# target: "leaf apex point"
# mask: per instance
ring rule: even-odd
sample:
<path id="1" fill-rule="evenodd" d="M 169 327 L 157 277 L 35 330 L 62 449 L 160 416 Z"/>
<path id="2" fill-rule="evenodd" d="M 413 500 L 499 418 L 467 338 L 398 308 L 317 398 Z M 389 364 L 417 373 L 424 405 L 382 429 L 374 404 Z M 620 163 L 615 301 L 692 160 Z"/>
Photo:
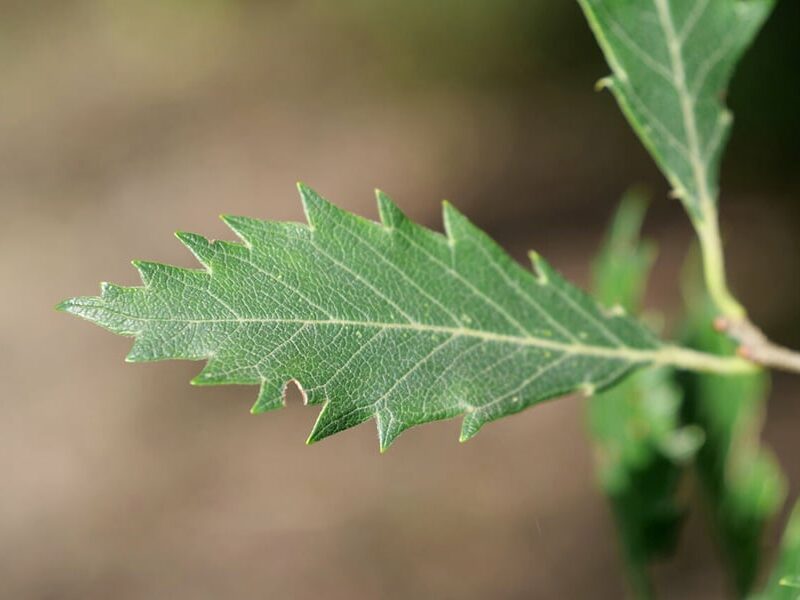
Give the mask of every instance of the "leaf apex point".
<path id="1" fill-rule="evenodd" d="M 69 298 L 59 302 L 54 306 L 54 310 L 61 312 L 69 312 L 73 306 L 74 298 Z"/>

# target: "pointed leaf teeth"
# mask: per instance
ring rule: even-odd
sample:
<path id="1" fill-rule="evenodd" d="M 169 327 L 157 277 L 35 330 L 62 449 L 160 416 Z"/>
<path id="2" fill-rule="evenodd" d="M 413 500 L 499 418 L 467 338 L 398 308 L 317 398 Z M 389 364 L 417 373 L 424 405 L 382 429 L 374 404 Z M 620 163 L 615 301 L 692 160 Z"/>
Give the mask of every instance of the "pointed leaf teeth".
<path id="1" fill-rule="evenodd" d="M 399 421 L 395 419 L 391 413 L 387 412 L 378 412 L 375 416 L 376 423 L 379 441 L 379 449 L 381 454 L 385 453 L 393 443 L 407 428 Z"/>
<path id="2" fill-rule="evenodd" d="M 332 204 L 323 198 L 310 187 L 302 183 L 298 183 L 298 188 L 306 217 L 309 225 L 314 228 L 318 225 L 323 213 L 334 208 Z"/>
<path id="3" fill-rule="evenodd" d="M 459 211 L 448 201 L 444 200 L 442 204 L 444 226 L 448 239 L 454 242 L 469 235 L 478 233 L 482 236 L 484 235 L 464 214 Z"/>
<path id="4" fill-rule="evenodd" d="M 370 406 L 362 406 L 344 413 L 345 414 L 334 412 L 342 409 L 328 400 L 323 406 L 314 425 L 312 431 L 307 440 L 308 445 L 322 440 L 335 434 L 363 423 L 368 420 L 375 417 L 374 409 Z"/>
<path id="5" fill-rule="evenodd" d="M 616 79 L 612 76 L 606 76 L 596 81 L 594 88 L 595 92 L 599 92 L 613 87 Z"/>
<path id="6" fill-rule="evenodd" d="M 152 282 L 157 272 L 163 265 L 153 262 L 138 260 L 132 260 L 131 263 L 138 272 L 142 281 L 145 286 L 149 286 Z"/>
<path id="7" fill-rule="evenodd" d="M 380 190 L 376 190 L 376 195 L 381 223 L 388 229 L 396 228 L 408 220 L 406 216 L 387 194 Z"/>
<path id="8" fill-rule="evenodd" d="M 250 409 L 251 414 L 256 415 L 261 414 L 282 408 L 286 405 L 284 393 L 278 389 L 276 394 L 275 387 L 269 385 L 267 382 L 263 382 L 260 388 L 258 397 L 256 401 Z M 286 386 L 283 386 L 283 391 L 285 391 Z"/>
<path id="9" fill-rule="evenodd" d="M 184 246 L 188 248 L 203 267 L 210 270 L 210 264 L 215 252 L 212 242 L 200 235 L 187 232 L 176 232 L 175 235 Z"/>
<path id="10" fill-rule="evenodd" d="M 547 285 L 550 281 L 550 276 L 551 268 L 549 265 L 537 251 L 530 251 L 528 254 L 533 267 L 537 282 L 542 285 Z"/>
<path id="11" fill-rule="evenodd" d="M 255 241 L 252 232 L 262 224 L 261 221 L 247 217 L 226 214 L 220 216 L 220 220 L 235 234 L 248 249 L 252 247 Z"/>
<path id="12" fill-rule="evenodd" d="M 196 375 L 190 380 L 190 385 L 195 386 L 206 386 L 213 385 L 217 382 L 215 377 L 212 373 L 207 370 L 209 365 L 208 366 L 208 362 L 205 367 Z"/>
<path id="13" fill-rule="evenodd" d="M 147 362 L 148 360 L 147 356 L 142 350 L 141 346 L 135 342 L 131 348 L 124 358 L 125 363 L 132 363 Z M 151 357 L 150 360 L 154 360 Z"/>
<path id="14" fill-rule="evenodd" d="M 477 411 L 473 410 L 466 414 L 463 419 L 459 438 L 459 442 L 464 443 L 476 436 L 485 423 L 484 421 Z"/>

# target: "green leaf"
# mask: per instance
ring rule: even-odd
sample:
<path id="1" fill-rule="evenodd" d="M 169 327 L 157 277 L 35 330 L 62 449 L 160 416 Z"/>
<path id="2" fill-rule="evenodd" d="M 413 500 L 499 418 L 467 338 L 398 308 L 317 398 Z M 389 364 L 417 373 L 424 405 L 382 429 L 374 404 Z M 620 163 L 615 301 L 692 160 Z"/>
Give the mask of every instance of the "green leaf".
<path id="1" fill-rule="evenodd" d="M 600 81 L 600 86 L 610 88 L 627 118 L 694 219 L 703 220 L 713 211 L 718 195 L 718 172 L 723 149 L 731 126 L 732 116 L 722 103 L 737 60 L 753 39 L 772 8 L 775 0 L 578 0 L 614 74 Z"/>
<path id="2" fill-rule="evenodd" d="M 706 440 L 696 458 L 697 473 L 706 494 L 716 537 L 727 561 L 737 591 L 741 596 L 750 591 L 757 576 L 761 558 L 761 541 L 765 526 L 779 511 L 785 496 L 785 482 L 775 458 L 760 442 L 769 379 L 766 373 L 758 372 L 725 377 L 707 374 L 685 374 L 683 380 L 686 393 L 686 421 L 704 429 Z M 690 346 L 723 355 L 735 353 L 735 344 L 714 330 L 711 323 L 716 312 L 707 296 L 698 291 L 700 286 L 690 282 L 687 291 L 690 312 L 686 340 Z"/>
<path id="3" fill-rule="evenodd" d="M 603 304 L 609 306 L 618 305 L 631 314 L 639 313 L 649 274 L 656 256 L 655 246 L 648 241 L 640 241 L 640 232 L 647 208 L 648 201 L 646 195 L 638 189 L 633 189 L 625 194 L 612 221 L 602 248 L 593 266 L 593 287 L 595 297 Z"/>
<path id="4" fill-rule="evenodd" d="M 284 387 L 291 379 L 299 383 L 309 404 L 325 404 L 309 438 L 311 443 L 375 417 L 382 450 L 412 425 L 464 415 L 461 440 L 471 438 L 484 424 L 550 398 L 581 390 L 589 392 L 610 386 L 636 367 L 670 360 L 678 349 L 662 346 L 649 330 L 623 314 L 608 312 L 564 279 L 538 255 L 532 254 L 536 275 L 511 260 L 492 240 L 447 203 L 443 209 L 447 237 L 412 223 L 385 195 L 377 193 L 382 223 L 373 223 L 337 208 L 301 185 L 301 194 L 309 224 L 267 222 L 241 217 L 222 217 L 244 243 L 213 242 L 194 234 L 177 234 L 204 267 L 196 270 L 145 262 L 135 262 L 145 286 L 129 288 L 103 283 L 101 297 L 72 298 L 59 307 L 115 332 L 136 338 L 127 360 L 146 361 L 169 359 L 209 360 L 193 383 L 261 385 L 253 413 L 282 407 Z"/>
<path id="5" fill-rule="evenodd" d="M 800 596 L 800 501 L 795 507 L 787 525 L 782 542 L 780 554 L 771 576 L 763 592 L 755 596 L 759 600 L 797 600 Z"/>
<path id="6" fill-rule="evenodd" d="M 617 386 L 592 398 L 588 405 L 589 426 L 595 443 L 601 486 L 610 501 L 619 533 L 630 583 L 637 597 L 646 598 L 653 594 L 647 568 L 653 560 L 668 554 L 674 549 L 685 511 L 675 498 L 685 462 L 690 460 L 702 441 L 702 433 L 695 427 L 682 428 L 680 413 L 682 396 L 675 383 L 672 369 L 663 367 L 636 373 Z M 594 290 L 603 303 L 620 305 L 632 312 L 639 312 L 650 269 L 655 257 L 655 246 L 638 238 L 646 207 L 645 199 L 639 192 L 631 192 L 624 197 L 594 268 Z"/>

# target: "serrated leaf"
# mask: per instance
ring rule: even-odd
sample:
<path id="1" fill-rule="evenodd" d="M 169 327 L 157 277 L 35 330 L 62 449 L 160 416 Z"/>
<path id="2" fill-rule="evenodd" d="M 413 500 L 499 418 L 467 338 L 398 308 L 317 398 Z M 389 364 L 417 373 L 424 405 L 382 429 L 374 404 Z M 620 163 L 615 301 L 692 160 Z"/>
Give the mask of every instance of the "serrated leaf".
<path id="1" fill-rule="evenodd" d="M 738 59 L 751 42 L 773 7 L 773 0 L 579 0 L 589 22 L 614 74 L 600 82 L 601 86 L 610 88 L 627 118 L 693 217 L 699 220 L 715 204 L 718 194 L 718 171 L 723 150 L 733 118 L 724 105 L 725 93 Z"/>
<path id="2" fill-rule="evenodd" d="M 375 417 L 382 450 L 412 425 L 464 415 L 461 439 L 471 438 L 484 424 L 542 401 L 578 390 L 603 390 L 636 367 L 664 360 L 667 349 L 645 328 L 629 317 L 605 312 L 595 301 L 568 283 L 538 255 L 533 255 L 536 275 L 518 265 L 488 237 L 448 204 L 443 210 L 447 237 L 412 223 L 384 194 L 377 194 L 382 223 L 374 223 L 340 210 L 304 186 L 300 189 L 309 224 L 267 222 L 241 217 L 223 217 L 244 243 L 212 241 L 191 233 L 178 236 L 205 268 L 195 270 L 137 261 L 144 287 L 125 288 L 104 283 L 101 296 L 70 299 L 59 307 L 120 334 L 137 338 L 127 360 L 146 361 L 169 359 L 209 360 L 194 382 L 198 384 L 253 384 L 261 387 L 254 413 L 281 407 L 285 385 L 292 379 L 301 385 L 308 403 L 324 405 L 308 441 L 316 441 Z"/>
<path id="3" fill-rule="evenodd" d="M 762 593 L 753 596 L 754 600 L 797 600 L 800 596 L 800 501 L 795 507 L 784 532 L 780 553 L 770 578 Z"/>
<path id="4" fill-rule="evenodd" d="M 762 554 L 761 545 L 765 526 L 779 511 L 785 496 L 785 482 L 780 469 L 772 453 L 761 444 L 760 435 L 762 429 L 769 378 L 762 370 L 754 373 L 727 376 L 693 373 L 685 373 L 682 378 L 686 395 L 686 421 L 703 429 L 706 441 L 697 454 L 696 465 L 697 473 L 706 495 L 713 527 L 721 550 L 724 554 L 737 591 L 741 596 L 749 592 L 757 576 Z M 690 311 L 685 343 L 695 348 L 724 355 L 735 354 L 735 345 L 713 329 L 712 322 L 716 312 L 709 299 L 701 292 L 699 283 L 690 283 L 687 295 Z"/>
<path id="5" fill-rule="evenodd" d="M 601 485 L 611 504 L 621 543 L 630 583 L 637 597 L 647 598 L 652 593 L 648 567 L 652 561 L 670 553 L 675 546 L 685 510 L 675 498 L 685 462 L 690 460 L 702 441 L 702 433 L 696 428 L 683 428 L 680 419 L 681 394 L 674 381 L 672 369 L 662 367 L 636 373 L 617 386 L 590 399 L 588 406 L 589 425 L 595 444 Z M 646 208 L 646 200 L 640 193 L 630 192 L 624 198 L 611 225 L 607 238 L 594 266 L 594 287 L 597 297 L 607 304 L 617 304 L 634 313 L 638 312 L 655 255 L 654 245 L 640 240 L 640 231 Z"/>

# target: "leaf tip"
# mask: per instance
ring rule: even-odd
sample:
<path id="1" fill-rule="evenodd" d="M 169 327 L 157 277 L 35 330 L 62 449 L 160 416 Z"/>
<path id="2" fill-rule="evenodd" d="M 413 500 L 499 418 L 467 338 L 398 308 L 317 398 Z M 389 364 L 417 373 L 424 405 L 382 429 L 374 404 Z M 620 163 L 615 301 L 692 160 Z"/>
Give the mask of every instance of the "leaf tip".
<path id="1" fill-rule="evenodd" d="M 54 310 L 58 312 L 66 312 L 68 313 L 73 312 L 76 298 L 69 298 L 63 300 L 59 302 L 54 306 Z"/>

